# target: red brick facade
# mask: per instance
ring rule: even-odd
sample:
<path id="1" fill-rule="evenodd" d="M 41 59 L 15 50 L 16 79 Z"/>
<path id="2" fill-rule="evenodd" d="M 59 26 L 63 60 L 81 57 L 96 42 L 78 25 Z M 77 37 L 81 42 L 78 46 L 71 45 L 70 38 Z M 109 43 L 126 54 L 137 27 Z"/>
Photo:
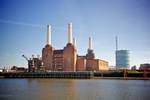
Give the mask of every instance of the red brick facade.
<path id="1" fill-rule="evenodd" d="M 108 62 L 103 60 L 95 59 L 89 59 L 82 57 L 77 58 L 77 53 L 75 48 L 72 44 L 68 43 L 64 49 L 60 50 L 54 50 L 51 45 L 46 45 L 44 49 L 43 47 L 42 53 L 42 57 L 43 65 L 45 69 L 45 70 L 56 71 L 93 71 L 108 70 Z"/>
<path id="2" fill-rule="evenodd" d="M 76 67 L 76 71 L 85 71 L 86 69 L 86 59 L 84 58 L 78 58 L 77 61 Z"/>
<path id="3" fill-rule="evenodd" d="M 76 71 L 76 61 L 77 57 L 76 50 L 72 44 L 68 43 L 66 47 L 64 49 L 64 71 Z"/>
<path id="4" fill-rule="evenodd" d="M 53 50 L 52 46 L 48 45 L 46 45 L 44 49 L 43 47 L 42 53 L 42 57 L 43 65 L 45 68 L 45 70 L 53 70 L 53 65 L 52 67 L 53 62 L 52 64 L 53 60 Z"/>

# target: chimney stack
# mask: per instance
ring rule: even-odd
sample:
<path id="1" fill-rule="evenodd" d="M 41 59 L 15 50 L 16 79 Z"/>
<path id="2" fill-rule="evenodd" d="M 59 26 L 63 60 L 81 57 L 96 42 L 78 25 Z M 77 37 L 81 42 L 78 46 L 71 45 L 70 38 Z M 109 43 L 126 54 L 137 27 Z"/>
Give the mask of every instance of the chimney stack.
<path id="1" fill-rule="evenodd" d="M 47 25 L 47 44 L 51 45 L 51 26 L 49 25 Z"/>
<path id="2" fill-rule="evenodd" d="M 116 35 L 116 52 L 118 49 L 118 37 Z"/>
<path id="3" fill-rule="evenodd" d="M 89 49 L 92 50 L 92 39 L 93 38 L 89 37 Z"/>
<path id="4" fill-rule="evenodd" d="M 73 44 L 75 48 L 76 46 L 76 40 L 77 39 L 73 38 Z"/>
<path id="5" fill-rule="evenodd" d="M 72 23 L 69 23 L 68 26 L 68 43 L 71 43 L 72 45 Z"/>

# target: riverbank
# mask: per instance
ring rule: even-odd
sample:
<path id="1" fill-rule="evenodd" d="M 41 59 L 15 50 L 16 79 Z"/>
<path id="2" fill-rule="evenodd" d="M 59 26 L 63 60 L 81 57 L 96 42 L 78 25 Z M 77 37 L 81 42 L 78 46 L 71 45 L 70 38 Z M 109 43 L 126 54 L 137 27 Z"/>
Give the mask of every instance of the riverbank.
<path id="1" fill-rule="evenodd" d="M 150 78 L 148 76 L 147 78 L 141 77 L 143 78 L 139 77 L 93 77 L 93 79 L 100 79 L 113 80 L 150 80 Z"/>
<path id="2" fill-rule="evenodd" d="M 1 73 L 0 76 L 4 78 L 66 78 L 77 79 L 75 78 L 80 79 L 89 79 L 93 77 L 93 73 L 91 72 L 23 72 L 19 73 Z"/>
<path id="3" fill-rule="evenodd" d="M 135 78 L 131 77 L 133 78 L 129 77 L 128 78 L 118 77 L 94 77 L 92 78 L 66 78 L 69 79 L 88 79 L 101 80 L 150 80 L 150 78 L 143 78 L 133 77 Z M 12 78 L 0 77 L 0 79 L 67 79 L 65 78 L 36 78 L 38 77 L 34 78 L 33 77 L 31 78 Z"/>
<path id="4" fill-rule="evenodd" d="M 32 72 L 28 72 L 12 73 L 0 73 L 0 78 L 42 78 L 57 79 L 106 79 L 121 80 L 150 80 L 150 73 L 146 73 L 146 75 L 142 73 L 126 73 L 126 74 L 122 72 L 92 72 L 88 71 L 90 72 L 34 72 L 30 73 Z"/>

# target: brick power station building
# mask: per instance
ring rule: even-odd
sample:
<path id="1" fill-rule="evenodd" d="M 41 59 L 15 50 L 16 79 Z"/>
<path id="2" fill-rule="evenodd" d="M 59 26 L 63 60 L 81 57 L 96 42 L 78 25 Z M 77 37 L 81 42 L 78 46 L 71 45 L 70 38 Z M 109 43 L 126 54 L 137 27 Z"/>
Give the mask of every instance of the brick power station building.
<path id="1" fill-rule="evenodd" d="M 95 56 L 92 47 L 92 41 L 90 37 L 89 40 L 89 47 L 85 56 L 80 56 L 77 54 L 76 45 L 75 47 L 76 42 L 75 39 L 72 39 L 72 23 L 69 23 L 68 26 L 68 42 L 64 48 L 62 49 L 56 49 L 52 46 L 51 41 L 51 27 L 49 24 L 47 27 L 47 42 L 46 46 L 42 49 L 42 58 L 43 66 L 46 71 L 93 71 L 108 70 L 108 62 L 103 60 L 97 59 L 95 59 Z"/>

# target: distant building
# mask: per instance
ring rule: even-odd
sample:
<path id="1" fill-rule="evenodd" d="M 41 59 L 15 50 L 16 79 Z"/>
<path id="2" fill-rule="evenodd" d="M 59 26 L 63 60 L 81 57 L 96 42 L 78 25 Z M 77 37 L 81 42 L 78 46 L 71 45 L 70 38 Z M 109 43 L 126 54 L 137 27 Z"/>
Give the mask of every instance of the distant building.
<path id="1" fill-rule="evenodd" d="M 72 42 L 72 23 L 68 24 L 68 42 L 66 46 L 62 49 L 56 49 L 52 47 L 51 40 L 51 27 L 52 26 L 48 25 L 47 36 L 47 42 L 46 46 L 42 49 L 42 59 L 43 65 L 46 71 L 93 71 L 108 70 L 108 62 L 103 60 L 95 59 L 95 55 L 92 48 L 92 41 L 90 37 L 89 40 L 89 46 L 88 51 L 86 55 L 87 56 L 81 56 L 77 55 L 76 45 L 75 40 Z"/>
<path id="2" fill-rule="evenodd" d="M 34 58 L 30 58 L 28 61 L 28 72 L 34 72 L 38 71 L 43 70 L 42 67 L 42 60 L 38 57 L 32 57 Z"/>
<path id="3" fill-rule="evenodd" d="M 43 64 L 42 60 L 38 54 L 37 57 L 34 57 L 34 55 L 32 55 L 32 58 L 29 58 L 24 55 L 21 56 L 24 57 L 28 63 L 28 72 L 32 72 L 43 71 Z"/>
<path id="4" fill-rule="evenodd" d="M 130 63 L 129 58 L 129 50 L 116 50 L 116 68 L 119 69 L 128 69 L 130 66 L 129 61 Z"/>
<path id="5" fill-rule="evenodd" d="M 0 73 L 3 72 L 3 69 L 0 68 Z"/>
<path id="6" fill-rule="evenodd" d="M 109 70 L 116 70 L 116 66 L 109 66 Z"/>
<path id="7" fill-rule="evenodd" d="M 132 66 L 131 69 L 132 70 L 136 70 L 136 66 Z"/>
<path id="8" fill-rule="evenodd" d="M 11 70 L 8 72 L 27 72 L 27 69 L 23 67 L 12 66 Z"/>
<path id="9" fill-rule="evenodd" d="M 146 63 L 144 64 L 140 64 L 139 70 L 150 70 L 150 64 Z"/>

